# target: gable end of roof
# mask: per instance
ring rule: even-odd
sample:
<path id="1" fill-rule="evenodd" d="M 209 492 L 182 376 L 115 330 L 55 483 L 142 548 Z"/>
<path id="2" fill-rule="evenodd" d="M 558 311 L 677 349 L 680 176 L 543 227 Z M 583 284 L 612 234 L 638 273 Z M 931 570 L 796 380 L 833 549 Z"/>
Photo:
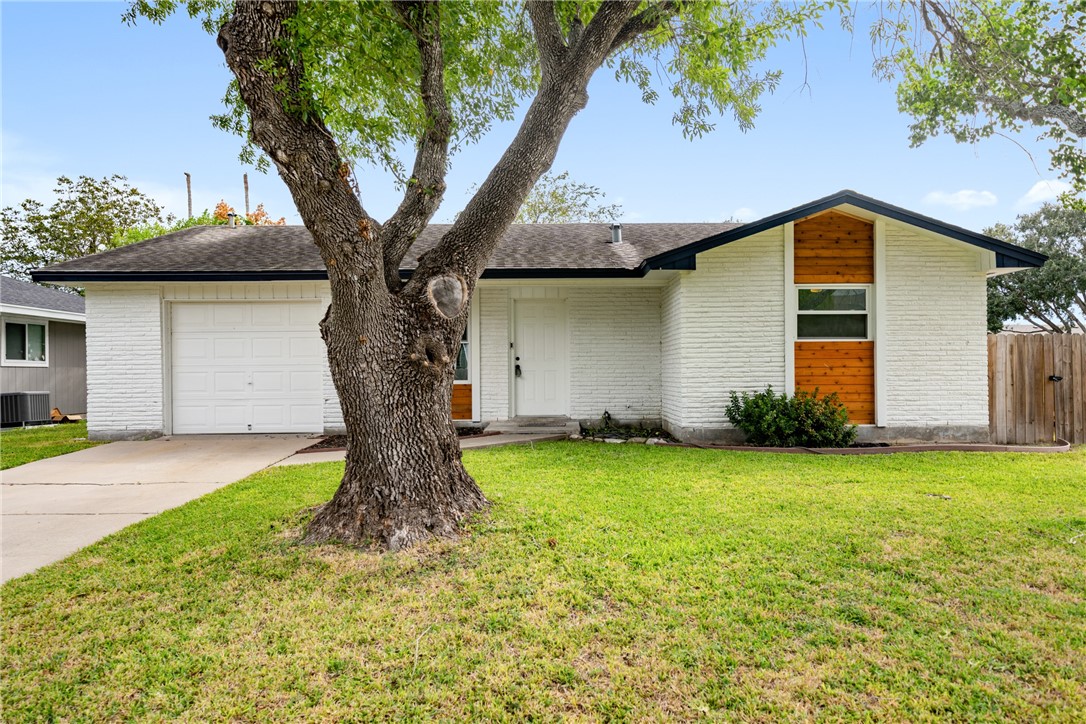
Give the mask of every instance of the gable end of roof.
<path id="1" fill-rule="evenodd" d="M 844 190 L 837 193 L 690 244 L 648 258 L 641 264 L 645 272 L 655 269 L 695 269 L 697 254 L 812 215 L 846 204 L 996 253 L 996 268 L 1017 268 L 1040 267 L 1049 258 L 1042 253 L 1030 250 L 885 203 L 850 190 Z"/>

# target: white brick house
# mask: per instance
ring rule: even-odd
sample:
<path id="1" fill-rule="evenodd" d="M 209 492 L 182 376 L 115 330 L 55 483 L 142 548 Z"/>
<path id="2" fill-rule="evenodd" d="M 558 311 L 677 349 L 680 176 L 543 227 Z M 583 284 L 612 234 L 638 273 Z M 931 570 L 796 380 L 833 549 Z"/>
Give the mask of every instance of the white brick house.
<path id="1" fill-rule="evenodd" d="M 1045 256 L 846 191 L 750 224 L 631 224 L 615 234 L 604 224 L 514 226 L 503 240 L 474 295 L 454 396 L 454 418 L 479 422 L 547 415 L 593 421 L 607 411 L 616 419 L 661 424 L 682 439 L 709 440 L 732 436 L 724 411 L 730 391 L 819 389 L 838 392 L 865 439 L 987 439 L 988 429 L 986 345 L 986 277 L 1043 264 Z M 321 260 L 303 227 L 198 227 L 38 271 L 35 280 L 78 283 L 86 286 L 89 432 L 98 439 L 207 432 L 332 432 L 343 424 L 316 325 L 330 298 Z M 432 224 L 418 245 L 435 244 L 445 227 Z"/>

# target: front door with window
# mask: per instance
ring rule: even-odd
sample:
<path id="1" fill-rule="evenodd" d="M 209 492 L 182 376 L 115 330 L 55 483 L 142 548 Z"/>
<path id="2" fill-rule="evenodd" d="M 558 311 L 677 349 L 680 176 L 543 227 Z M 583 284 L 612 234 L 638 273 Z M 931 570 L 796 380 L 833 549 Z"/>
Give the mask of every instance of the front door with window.
<path id="1" fill-rule="evenodd" d="M 552 300 L 516 300 L 515 305 L 514 363 L 515 415 L 520 416 L 568 415 L 568 388 L 566 311 L 564 302 Z"/>

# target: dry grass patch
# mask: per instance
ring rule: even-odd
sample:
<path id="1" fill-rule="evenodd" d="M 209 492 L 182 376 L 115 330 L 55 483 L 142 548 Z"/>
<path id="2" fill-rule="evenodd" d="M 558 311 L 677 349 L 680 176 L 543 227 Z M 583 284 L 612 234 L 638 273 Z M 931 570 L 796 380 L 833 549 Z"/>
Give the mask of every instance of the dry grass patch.
<path id="1" fill-rule="evenodd" d="M 1062 456 L 942 453 L 842 458 L 558 443 L 470 452 L 464 458 L 495 505 L 458 544 L 437 543 L 397 555 L 295 543 L 306 510 L 331 495 L 342 466 L 334 464 L 281 468 L 262 473 L 127 529 L 56 565 L 3 588 L 3 701 L 5 721 L 65 719 L 298 720 L 559 719 L 858 719 L 1081 720 L 1086 706 L 1086 544 L 1078 535 L 1086 530 L 1086 449 Z"/>

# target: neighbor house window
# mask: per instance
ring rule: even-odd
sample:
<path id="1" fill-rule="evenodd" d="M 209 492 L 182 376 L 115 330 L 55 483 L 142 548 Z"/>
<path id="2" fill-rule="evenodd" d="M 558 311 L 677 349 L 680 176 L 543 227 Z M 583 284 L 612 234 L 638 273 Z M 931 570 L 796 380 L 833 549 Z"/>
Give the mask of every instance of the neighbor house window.
<path id="1" fill-rule="evenodd" d="M 469 381 L 469 345 L 468 330 L 466 327 L 460 345 L 455 368 L 455 381 Z"/>
<path id="2" fill-rule="evenodd" d="M 842 286 L 828 287 L 811 286 L 798 288 L 797 339 L 868 339 L 870 330 L 868 300 L 870 288 L 863 286 L 846 287 Z"/>
<path id="3" fill-rule="evenodd" d="M 42 366 L 47 365 L 47 326 L 43 323 L 39 323 L 16 321 L 4 321 L 4 330 L 3 359 L 7 363 Z"/>

